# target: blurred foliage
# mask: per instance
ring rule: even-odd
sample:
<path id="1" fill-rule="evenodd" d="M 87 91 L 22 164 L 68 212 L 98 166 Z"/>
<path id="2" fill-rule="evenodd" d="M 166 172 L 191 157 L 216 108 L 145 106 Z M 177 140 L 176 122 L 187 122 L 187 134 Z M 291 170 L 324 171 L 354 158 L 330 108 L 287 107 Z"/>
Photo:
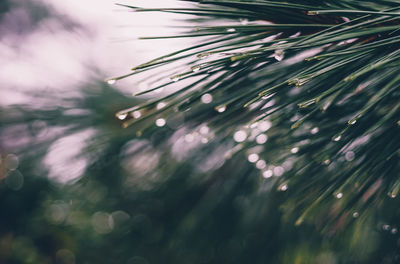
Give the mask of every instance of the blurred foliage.
<path id="1" fill-rule="evenodd" d="M 2 152 L 0 194 L 0 263 L 399 263 L 400 240 L 398 230 L 400 213 L 397 193 L 399 189 L 399 74 L 396 60 L 399 48 L 397 1 L 341 1 L 296 1 L 282 2 L 260 1 L 201 1 L 207 4 L 173 9 L 145 9 L 130 7 L 139 12 L 157 11 L 200 15 L 193 30 L 178 36 L 200 36 L 198 45 L 135 67 L 131 75 L 162 66 L 146 83 L 150 89 L 139 94 L 149 93 L 154 99 L 143 101 L 126 97 L 107 85 L 95 82 L 81 89 L 80 96 L 62 98 L 53 105 L 9 107 L 0 111 L 0 148 Z M 54 168 L 72 148 L 78 151 L 61 163 L 66 169 L 59 171 Z M 77 160 L 85 163 L 80 174 L 73 171 Z M 151 94 L 161 88 L 171 89 L 171 93 Z M 115 111 L 127 129 L 121 129 L 118 119 L 113 118 Z M 223 22 L 218 26 L 206 24 L 219 19 Z M 79 141 L 62 140 L 71 137 Z M 124 77 L 108 80 L 113 82 Z"/>

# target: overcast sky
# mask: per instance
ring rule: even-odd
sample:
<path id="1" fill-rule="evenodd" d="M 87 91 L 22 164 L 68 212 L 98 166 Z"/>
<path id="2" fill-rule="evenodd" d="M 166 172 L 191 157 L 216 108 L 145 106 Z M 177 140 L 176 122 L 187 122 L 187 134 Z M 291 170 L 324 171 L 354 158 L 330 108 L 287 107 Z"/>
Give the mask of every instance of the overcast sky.
<path id="1" fill-rule="evenodd" d="M 102 79 L 126 73 L 135 65 L 183 46 L 182 40 L 138 41 L 137 38 L 141 36 L 167 35 L 173 29 L 167 29 L 167 25 L 177 23 L 170 14 L 150 13 L 135 13 L 126 8 L 115 5 L 115 1 L 107 0 L 71 0 L 67 1 L 51 0 L 11 0 L 11 9 L 2 16 L 0 23 L 0 81 L 1 89 L 0 104 L 7 105 L 18 103 L 28 103 L 30 98 L 23 92 L 35 90 L 54 91 L 72 91 L 83 83 L 94 78 Z M 163 0 L 164 1 L 144 0 L 118 2 L 147 7 L 177 5 L 177 1 Z M 133 93 L 137 89 L 134 78 L 118 82 L 115 87 L 126 92 Z"/>

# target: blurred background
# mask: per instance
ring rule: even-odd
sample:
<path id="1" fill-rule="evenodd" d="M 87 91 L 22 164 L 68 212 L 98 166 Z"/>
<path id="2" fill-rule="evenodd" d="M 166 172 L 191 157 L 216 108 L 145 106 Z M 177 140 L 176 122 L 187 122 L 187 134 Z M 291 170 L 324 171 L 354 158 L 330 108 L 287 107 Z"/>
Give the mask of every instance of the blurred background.
<path id="1" fill-rule="evenodd" d="M 137 37 L 173 34 L 181 26 L 190 25 L 190 16 L 154 13 L 134 13 L 109 1 L 3 0 L 0 4 L 0 170 L 0 263 L 116 263 L 139 264 L 162 263 L 398 263 L 399 238 L 396 223 L 372 222 L 371 215 L 362 218 L 358 212 L 351 212 L 353 221 L 324 231 L 324 226 L 304 225 L 297 227 L 292 223 L 301 208 L 293 207 L 286 191 L 289 186 L 280 183 L 278 190 L 274 179 L 292 170 L 294 159 L 289 159 L 274 167 L 259 161 L 255 167 L 250 157 L 235 156 L 234 140 L 219 139 L 207 125 L 199 126 L 197 134 L 190 133 L 194 128 L 184 122 L 187 114 L 181 113 L 143 136 L 134 129 L 122 129 L 115 113 L 149 98 L 131 96 L 147 87 L 143 80 L 155 76 L 143 75 L 122 80 L 110 85 L 104 79 L 127 73 L 131 67 L 180 48 L 187 47 L 194 39 L 138 40 Z M 373 217 L 385 215 L 397 205 L 392 199 L 383 209 L 374 211 Z M 161 1 L 134 1 L 136 5 L 147 7 L 159 6 Z M 162 5 L 183 6 L 180 2 L 163 0 Z M 272 124 L 264 123 L 258 128 L 266 132 Z M 260 137 L 258 141 L 265 142 L 268 138 Z"/>

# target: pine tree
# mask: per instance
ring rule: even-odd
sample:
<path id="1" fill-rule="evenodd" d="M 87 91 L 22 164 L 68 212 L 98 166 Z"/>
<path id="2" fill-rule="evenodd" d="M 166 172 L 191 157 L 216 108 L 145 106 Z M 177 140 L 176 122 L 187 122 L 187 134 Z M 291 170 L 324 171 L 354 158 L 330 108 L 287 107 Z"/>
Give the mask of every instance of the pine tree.
<path id="1" fill-rule="evenodd" d="M 283 219 L 296 226 L 313 226 L 324 236 L 330 237 L 337 233 L 351 232 L 346 243 L 368 239 L 360 229 L 374 227 L 378 232 L 397 233 L 399 215 L 397 195 L 400 189 L 399 167 L 400 125 L 399 81 L 400 75 L 397 60 L 400 56 L 399 1 L 276 1 L 216 0 L 212 1 L 194 1 L 180 8 L 143 8 L 125 5 L 136 12 L 165 12 L 197 16 L 193 28 L 178 35 L 150 37 L 154 39 L 199 37 L 198 44 L 166 55 L 134 67 L 131 73 L 107 80 L 111 83 L 142 72 L 160 70 L 168 80 L 136 95 L 151 94 L 154 99 L 117 113 L 124 127 L 131 126 L 141 137 L 152 135 L 176 116 L 183 114 L 190 129 L 189 135 L 196 135 L 208 144 L 232 146 L 225 156 L 235 161 L 229 166 L 239 166 L 241 160 L 246 159 L 255 165 L 253 170 L 245 172 L 247 178 L 258 174 L 259 178 L 251 188 L 271 188 L 285 192 L 282 207 Z M 383 256 L 397 262 L 398 255 L 386 255 L 381 247 L 374 260 L 358 258 L 358 261 L 372 263 Z M 164 88 L 173 90 L 162 96 L 152 95 L 153 91 Z M 209 138 L 200 131 L 209 126 L 215 135 Z M 202 152 L 213 153 L 205 147 Z M 179 87 L 182 80 L 188 81 Z"/>

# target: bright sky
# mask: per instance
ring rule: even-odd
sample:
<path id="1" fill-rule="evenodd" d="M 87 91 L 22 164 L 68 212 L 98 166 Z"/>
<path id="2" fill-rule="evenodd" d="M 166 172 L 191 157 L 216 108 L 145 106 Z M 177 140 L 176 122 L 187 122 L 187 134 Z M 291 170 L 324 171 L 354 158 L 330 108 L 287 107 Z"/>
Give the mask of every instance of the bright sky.
<path id="1" fill-rule="evenodd" d="M 79 95 L 81 86 L 87 83 L 127 73 L 133 66 L 177 49 L 186 45 L 182 40 L 138 41 L 138 37 L 171 34 L 165 26 L 180 23 L 172 20 L 173 15 L 156 13 L 135 13 L 126 8 L 117 6 L 111 0 L 71 0 L 67 1 L 53 0 L 12 0 L 13 6 L 0 20 L 0 106 L 15 104 L 26 104 L 36 107 L 42 107 L 46 102 L 38 102 L 38 99 L 46 100 L 46 96 L 33 99 L 29 92 L 35 91 L 43 93 L 50 92 L 58 98 L 68 97 L 71 92 Z M 71 135 L 61 137 L 52 144 L 43 162 L 44 166 L 49 169 L 49 177 L 61 182 L 68 182 L 81 176 L 89 162 L 87 158 L 79 155 L 97 131 L 93 129 L 89 128 Z M 116 83 L 115 87 L 130 94 L 139 91 L 133 77 Z M 151 0 L 141 1 L 131 0 L 129 4 L 148 7 L 161 5 L 165 7 L 173 3 L 176 7 L 177 1 L 155 1 Z M 33 3 L 43 4 L 49 13 L 38 10 Z M 60 101 L 49 98 L 51 103 L 60 106 Z M 34 18 L 33 13 L 40 18 L 38 23 Z"/>
<path id="2" fill-rule="evenodd" d="M 51 14 L 58 15 L 46 17 L 32 27 L 32 17 L 29 13 L 34 11 L 27 3 L 32 0 L 13 0 L 17 5 L 5 15 L 0 23 L 0 32 L 7 32 L 0 37 L 0 82 L 1 88 L 0 105 L 29 102 L 30 97 L 23 93 L 33 89 L 48 90 L 69 91 L 94 77 L 102 79 L 127 73 L 131 67 L 162 54 L 179 48 L 181 40 L 162 40 L 162 45 L 154 41 L 136 41 L 139 36 L 167 35 L 168 31 L 165 26 L 175 23 L 171 15 L 156 13 L 135 13 L 124 7 L 116 6 L 114 1 L 106 0 L 99 1 L 95 0 L 71 0 L 67 1 L 51 0 L 39 0 L 45 5 L 49 7 Z M 177 5 L 177 1 L 132 0 L 119 2 L 133 5 L 149 7 Z M 135 91 L 134 79 L 128 80 L 117 83 L 116 87 L 130 93 Z M 78 25 L 72 29 L 67 27 L 65 20 L 69 20 Z"/>

